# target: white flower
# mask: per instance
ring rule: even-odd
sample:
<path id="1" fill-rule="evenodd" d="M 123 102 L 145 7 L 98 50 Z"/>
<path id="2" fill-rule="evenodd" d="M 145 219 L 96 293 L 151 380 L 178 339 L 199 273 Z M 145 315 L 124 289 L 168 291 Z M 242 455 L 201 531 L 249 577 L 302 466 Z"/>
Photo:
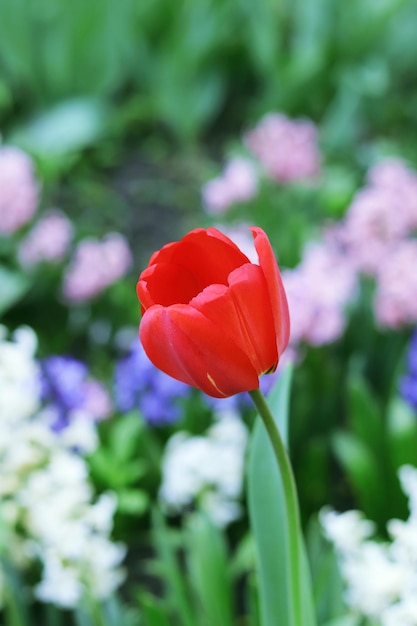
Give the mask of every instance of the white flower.
<path id="1" fill-rule="evenodd" d="M 411 513 L 407 521 L 393 519 L 387 523 L 391 541 L 383 543 L 370 539 L 373 529 L 373 524 L 365 519 L 359 512 L 353 510 L 339 515 L 333 511 L 322 511 L 320 519 L 327 537 L 334 544 L 339 561 L 340 570 L 346 585 L 345 599 L 350 608 L 364 617 L 373 619 L 383 626 L 417 626 L 417 518 L 416 514 L 417 496 L 417 469 L 410 466 L 403 466 L 399 473 L 404 492 L 409 496 Z"/>
<path id="2" fill-rule="evenodd" d="M 105 597 L 121 584 L 124 576 L 120 564 L 125 554 L 125 547 L 112 542 L 110 537 L 116 505 L 116 495 L 103 493 L 95 502 L 87 464 L 83 454 L 94 449 L 98 443 L 94 423 L 83 414 L 74 415 L 70 426 L 61 433 L 53 433 L 49 427 L 50 409 L 39 410 L 40 387 L 38 367 L 34 359 L 36 337 L 31 329 L 20 329 L 9 342 L 4 328 L 0 327 L 0 513 L 7 532 L 7 556 L 17 568 L 24 569 L 35 563 L 41 567 L 41 581 L 35 588 L 35 594 L 40 600 L 68 608 L 76 606 L 85 593 L 98 598 Z"/>
<path id="3" fill-rule="evenodd" d="M 352 510 L 342 513 L 338 513 L 330 509 L 323 509 L 320 513 L 320 521 L 327 537 L 334 545 L 336 549 L 342 553 L 347 553 L 357 550 L 361 545 L 363 541 L 372 535 L 375 529 L 375 525 L 371 522 L 365 519 L 363 515 L 360 511 Z"/>
<path id="4" fill-rule="evenodd" d="M 239 517 L 241 513 L 239 499 L 242 488 L 245 450 L 247 439 L 247 430 L 238 417 L 228 417 L 217 422 L 210 428 L 205 436 L 190 436 L 184 432 L 178 432 L 169 441 L 165 450 L 162 469 L 163 478 L 159 496 L 162 502 L 169 512 L 180 512 L 197 500 L 216 523 L 222 526 Z"/>
<path id="5" fill-rule="evenodd" d="M 33 352 L 36 346 L 36 337 L 31 329 L 21 329 L 21 331 L 15 334 L 15 341 L 11 342 L 4 340 L 0 341 L 0 420 L 15 423 L 30 417 L 35 413 L 39 406 L 40 385 L 38 373 L 38 367 L 33 358 Z"/>
<path id="6" fill-rule="evenodd" d="M 44 602 L 51 603 L 66 608 L 74 607 L 78 602 L 83 593 L 83 586 L 80 580 L 78 569 L 68 564 L 64 564 L 59 557 L 51 552 L 46 552 L 44 563 L 43 578 L 40 584 L 35 587 L 35 595 Z"/>

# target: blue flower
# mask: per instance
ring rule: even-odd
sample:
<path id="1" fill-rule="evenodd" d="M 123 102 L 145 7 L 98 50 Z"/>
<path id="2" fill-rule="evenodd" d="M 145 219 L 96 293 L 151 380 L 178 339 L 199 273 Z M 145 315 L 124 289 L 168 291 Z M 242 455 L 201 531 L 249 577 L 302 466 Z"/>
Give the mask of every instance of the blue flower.
<path id="1" fill-rule="evenodd" d="M 84 386 L 88 373 L 87 365 L 71 357 L 63 356 L 52 356 L 41 361 L 41 399 L 55 410 L 55 418 L 51 426 L 53 430 L 58 432 L 68 425 L 70 412 L 81 407 L 85 400 L 85 390 Z"/>
<path id="2" fill-rule="evenodd" d="M 147 357 L 139 341 L 135 341 L 129 355 L 119 360 L 116 364 L 114 382 L 115 402 L 120 411 L 125 412 L 138 408 L 148 422 L 154 425 L 162 425 L 177 422 L 180 418 L 182 413 L 180 400 L 190 393 L 189 386 L 172 378 L 156 368 Z"/>
<path id="3" fill-rule="evenodd" d="M 400 380 L 400 392 L 403 397 L 413 409 L 417 411 L 417 329 L 414 333 L 409 346 L 407 359 L 408 371 Z"/>

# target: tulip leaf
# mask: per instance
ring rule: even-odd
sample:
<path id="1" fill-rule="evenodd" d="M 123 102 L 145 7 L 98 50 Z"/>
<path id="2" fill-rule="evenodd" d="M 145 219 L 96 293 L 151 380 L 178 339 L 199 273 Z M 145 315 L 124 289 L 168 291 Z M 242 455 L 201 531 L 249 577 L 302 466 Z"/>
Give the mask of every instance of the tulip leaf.
<path id="1" fill-rule="evenodd" d="M 293 586 L 288 548 L 290 539 L 289 530 L 290 521 L 287 512 L 287 504 L 284 494 L 283 484 L 272 447 L 262 421 L 259 418 L 255 425 L 250 447 L 248 473 L 248 496 L 249 512 L 256 550 L 261 626 L 275 626 L 280 623 L 289 626 L 300 626 L 295 620 L 292 609 L 295 592 Z M 269 397 L 269 406 L 280 431 L 286 438 L 287 432 L 290 388 L 292 368 L 287 368 L 280 377 Z M 309 570 L 303 541 L 300 535 L 298 553 L 301 554 L 299 568 L 301 573 L 299 578 L 300 594 L 303 599 L 301 608 L 302 626 L 313 626 L 315 622 Z"/>
<path id="2" fill-rule="evenodd" d="M 213 523 L 208 516 L 202 513 L 194 513 L 188 520 L 186 531 L 186 539 L 188 548 L 186 557 L 189 574 L 201 613 L 204 617 L 201 623 L 214 624 L 221 624 L 221 626 L 233 626 L 233 615 L 232 600 L 233 596 L 227 550 L 224 535 Z"/>
<path id="3" fill-rule="evenodd" d="M 12 271 L 0 265 L 0 316 L 9 309 L 25 295 L 30 286 L 29 280 L 21 273 L 14 271 Z"/>
<path id="4" fill-rule="evenodd" d="M 392 400 L 388 409 L 387 422 L 388 442 L 391 460 L 396 472 L 401 465 L 411 464 L 416 467 L 417 463 L 417 424 L 414 411 L 411 408 L 402 398 L 398 397 Z"/>

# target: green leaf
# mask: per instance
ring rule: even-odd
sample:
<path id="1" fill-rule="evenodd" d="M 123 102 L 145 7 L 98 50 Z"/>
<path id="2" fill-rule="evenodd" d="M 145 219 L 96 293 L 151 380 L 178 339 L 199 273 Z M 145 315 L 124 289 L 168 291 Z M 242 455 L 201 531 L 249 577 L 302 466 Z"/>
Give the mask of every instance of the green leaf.
<path id="1" fill-rule="evenodd" d="M 385 427 L 382 412 L 374 396 L 362 377 L 356 374 L 349 379 L 348 386 L 349 416 L 353 432 L 359 437 L 368 448 L 372 450 L 377 457 L 384 453 L 385 447 Z"/>
<path id="2" fill-rule="evenodd" d="M 289 626 L 295 626 L 290 602 L 293 592 L 291 585 L 291 564 L 289 558 L 289 536 L 286 510 L 287 504 L 284 495 L 283 485 L 271 444 L 263 423 L 259 419 L 255 425 L 250 448 L 248 474 L 248 496 L 251 525 L 256 547 L 259 596 L 262 626 L 275 626 L 280 623 Z M 270 407 L 283 438 L 287 439 L 290 382 L 293 369 L 287 368 L 282 374 L 269 398 Z M 303 602 L 301 609 L 303 616 L 303 626 L 313 626 L 315 622 L 308 566 L 301 537 L 299 537 L 299 553 L 303 555 L 299 566 L 302 573 L 300 583 Z"/>
<path id="3" fill-rule="evenodd" d="M 128 459 L 135 455 L 140 437 L 142 428 L 142 425 L 140 419 L 136 413 L 126 415 L 115 422 L 112 428 L 110 443 L 112 451 L 118 459 Z"/>
<path id="4" fill-rule="evenodd" d="M 118 503 L 118 507 L 117 505 L 118 512 L 127 514 L 142 515 L 147 509 L 149 505 L 149 497 L 146 492 L 138 489 L 123 489 L 117 493 Z"/>
<path id="5" fill-rule="evenodd" d="M 197 596 L 197 605 L 201 610 L 203 618 L 202 622 L 209 626 L 217 624 L 224 626 L 233 626 L 232 600 L 233 596 L 231 581 L 228 565 L 228 556 L 224 537 L 221 532 L 211 521 L 208 516 L 202 513 L 196 513 L 189 518 L 186 528 L 187 556 L 187 568 L 191 584 Z"/>
<path id="6" fill-rule="evenodd" d="M 0 267 L 0 315 L 2 314 L 22 298 L 30 287 L 30 281 L 22 274 L 18 272 L 9 270 L 1 266 Z"/>
<path id="7" fill-rule="evenodd" d="M 391 402 L 388 409 L 387 420 L 388 444 L 392 463 L 395 471 L 402 465 L 409 464 L 417 467 L 417 423 L 415 414 L 411 408 L 402 399 L 398 397 Z"/>
<path id="8" fill-rule="evenodd" d="M 15 568 L 5 559 L 1 557 L 0 562 L 0 570 L 2 574 L 3 596 L 4 613 L 7 626 L 30 626 L 31 622 L 30 618 L 29 603 L 23 582 Z"/>
<path id="9" fill-rule="evenodd" d="M 163 602 L 147 592 L 143 592 L 139 594 L 139 603 L 144 616 L 146 626 L 171 626 L 171 621 L 167 613 L 166 607 Z"/>
<path id="10" fill-rule="evenodd" d="M 335 454 L 346 473 L 349 482 L 353 490 L 358 501 L 359 506 L 367 516 L 377 521 L 385 520 L 385 495 L 380 488 L 382 483 L 380 467 L 376 458 L 373 452 L 359 437 L 354 434 L 345 432 L 336 432 L 332 439 L 333 449 Z"/>
<path id="11" fill-rule="evenodd" d="M 335 552 L 333 547 L 324 537 L 322 528 L 316 515 L 315 516 L 309 521 L 307 532 L 307 545 L 312 571 L 312 578 L 314 581 L 313 589 L 318 620 L 320 624 L 333 619 L 339 618 L 346 613 L 346 605 L 344 601 L 344 594 L 345 586 L 341 577 Z"/>
<path id="12" fill-rule="evenodd" d="M 39 158 L 53 159 L 74 152 L 81 150 L 94 143 L 103 136 L 108 120 L 108 111 L 103 101 L 93 98 L 78 98 L 65 101 L 37 117 L 21 128 L 13 136 L 11 140 Z"/>
<path id="13" fill-rule="evenodd" d="M 183 570 L 180 566 L 169 529 L 166 526 L 162 515 L 160 511 L 156 509 L 153 513 L 152 519 L 153 525 L 153 537 L 158 557 L 158 564 L 161 569 L 164 583 L 167 602 L 172 611 L 177 617 L 181 626 L 195 626 L 196 622 L 193 609 L 190 598 L 188 581 L 185 580 Z"/>
<path id="14" fill-rule="evenodd" d="M 362 618 L 359 616 L 349 615 L 345 615 L 347 616 L 340 617 L 325 623 L 323 626 L 363 626 Z"/>

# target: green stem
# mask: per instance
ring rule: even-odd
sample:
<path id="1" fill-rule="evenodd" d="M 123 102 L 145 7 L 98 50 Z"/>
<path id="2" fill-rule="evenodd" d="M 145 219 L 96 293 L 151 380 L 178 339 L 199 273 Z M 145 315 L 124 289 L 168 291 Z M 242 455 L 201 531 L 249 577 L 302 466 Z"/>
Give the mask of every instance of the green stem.
<path id="1" fill-rule="evenodd" d="M 291 598 L 295 626 L 302 626 L 302 586 L 300 569 L 302 560 L 300 549 L 301 525 L 296 485 L 289 457 L 273 416 L 267 403 L 260 390 L 256 389 L 250 392 L 253 401 L 263 421 L 273 448 L 282 482 L 286 504 L 286 513 L 289 538 L 289 559 L 292 591 Z"/>

